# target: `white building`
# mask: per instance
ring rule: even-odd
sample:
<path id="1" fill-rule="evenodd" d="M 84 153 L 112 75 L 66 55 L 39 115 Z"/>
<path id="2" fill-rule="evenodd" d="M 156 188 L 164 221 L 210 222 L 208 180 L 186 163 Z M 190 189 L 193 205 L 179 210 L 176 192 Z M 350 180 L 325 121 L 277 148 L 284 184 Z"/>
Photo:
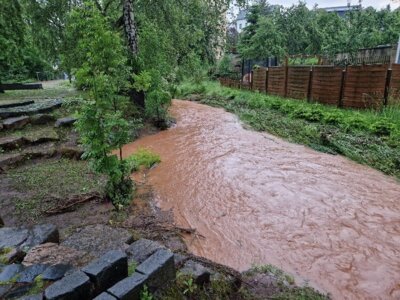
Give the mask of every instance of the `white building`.
<path id="1" fill-rule="evenodd" d="M 240 10 L 238 15 L 236 19 L 236 31 L 239 33 L 241 33 L 243 29 L 247 26 L 248 22 L 247 21 L 247 16 L 248 10 Z"/>

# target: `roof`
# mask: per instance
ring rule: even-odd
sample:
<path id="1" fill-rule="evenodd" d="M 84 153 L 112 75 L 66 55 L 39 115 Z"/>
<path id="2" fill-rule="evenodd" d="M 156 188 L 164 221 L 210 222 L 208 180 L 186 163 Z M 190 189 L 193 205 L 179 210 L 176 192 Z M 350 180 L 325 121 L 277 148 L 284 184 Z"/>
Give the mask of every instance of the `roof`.
<path id="1" fill-rule="evenodd" d="M 345 5 L 347 6 L 342 6 L 330 7 L 320 8 L 328 12 L 344 12 L 357 9 L 359 9 L 362 7 L 359 5 L 355 5 L 349 6 L 351 5 Z"/>

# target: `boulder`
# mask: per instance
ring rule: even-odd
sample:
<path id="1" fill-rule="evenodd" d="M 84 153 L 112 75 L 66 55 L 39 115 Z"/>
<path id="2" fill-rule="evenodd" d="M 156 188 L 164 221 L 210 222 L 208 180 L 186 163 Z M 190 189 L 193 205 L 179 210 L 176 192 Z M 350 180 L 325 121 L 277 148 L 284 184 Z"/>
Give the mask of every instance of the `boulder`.
<path id="1" fill-rule="evenodd" d="M 53 116 L 48 114 L 38 114 L 30 117 L 32 125 L 43 125 L 54 122 L 57 119 Z"/>
<path id="2" fill-rule="evenodd" d="M 15 117 L 6 119 L 3 121 L 3 125 L 4 129 L 18 129 L 22 128 L 27 125 L 30 121 L 30 118 L 27 116 L 22 116 L 18 117 Z"/>
<path id="3" fill-rule="evenodd" d="M 14 153 L 6 155 L 2 155 L 0 158 L 0 168 L 5 169 L 8 167 L 16 165 L 20 163 L 26 159 L 26 154 L 24 153 L 18 152 L 20 153 Z"/>
<path id="4" fill-rule="evenodd" d="M 48 267 L 48 265 L 38 264 L 37 264 L 25 268 L 24 270 L 20 272 L 17 281 L 19 283 L 33 283 L 35 278 L 39 275 L 41 275 Z"/>
<path id="5" fill-rule="evenodd" d="M 141 264 L 143 262 L 155 252 L 160 249 L 163 249 L 164 247 L 162 244 L 158 242 L 145 239 L 139 239 L 130 245 L 126 250 L 126 252 L 129 258 L 129 261 L 134 261 L 138 264 Z"/>
<path id="6" fill-rule="evenodd" d="M 5 138 L 0 138 L 0 148 L 4 150 L 12 150 L 17 149 L 21 147 L 26 144 L 27 144 L 28 141 L 23 137 L 7 137 Z"/>
<path id="7" fill-rule="evenodd" d="M 58 119 L 57 120 L 55 123 L 55 127 L 68 127 L 73 125 L 77 120 L 77 118 L 70 116 L 68 117 L 66 117 Z"/>
<path id="8" fill-rule="evenodd" d="M 2 269 L 0 273 L 0 283 L 4 283 L 3 284 L 14 280 L 17 279 L 18 274 L 24 270 L 24 268 L 22 265 L 18 264 L 10 264 L 12 265 L 8 265 L 3 268 Z"/>
<path id="9" fill-rule="evenodd" d="M 50 300 L 59 300 L 63 299 L 74 300 L 80 300 L 91 299 L 91 286 L 89 277 L 84 273 L 80 271 L 77 271 L 50 285 L 45 291 L 45 299 Z"/>
<path id="10" fill-rule="evenodd" d="M 4 228 L 0 228 L 0 249 L 7 248 L 16 248 L 23 244 L 27 239 L 29 234 L 29 230 L 25 228 L 18 228 L 2 227 Z"/>
<path id="11" fill-rule="evenodd" d="M 54 281 L 61 279 L 65 274 L 73 269 L 73 266 L 69 264 L 57 264 L 47 268 L 42 274 L 42 276 L 43 280 Z"/>
<path id="12" fill-rule="evenodd" d="M 147 286 L 152 290 L 154 290 L 163 286 L 169 282 L 175 280 L 176 276 L 176 273 L 174 261 L 174 257 L 173 253 L 166 249 L 160 249 L 152 255 L 136 268 L 136 272 L 146 275 L 148 277 L 146 281 Z"/>
<path id="13" fill-rule="evenodd" d="M 128 267 L 127 256 L 122 251 L 116 250 L 112 250 L 107 253 L 98 259 L 94 261 L 81 270 L 89 277 L 94 286 L 94 295 L 99 295 L 102 291 L 106 290 L 124 278 L 128 276 Z"/>
<path id="14" fill-rule="evenodd" d="M 84 152 L 83 150 L 77 147 L 61 146 L 57 151 L 62 157 L 70 159 L 80 160 Z"/>
<path id="15" fill-rule="evenodd" d="M 32 248 L 27 254 L 24 259 L 22 263 L 23 265 L 28 266 L 39 263 L 41 264 L 56 265 L 61 264 L 78 265 L 85 253 L 69 247 L 63 246 L 53 243 L 46 243 Z"/>
<path id="16" fill-rule="evenodd" d="M 205 268 L 204 266 L 199 263 L 192 260 L 190 260 L 185 263 L 183 267 L 180 271 L 181 274 L 191 276 L 196 284 L 199 285 L 203 285 L 210 282 L 210 277 L 211 273 L 209 269 Z"/>
<path id="17" fill-rule="evenodd" d="M 43 224 L 41 225 L 37 225 L 30 229 L 29 234 L 27 240 L 20 246 L 24 249 L 29 249 L 35 246 L 46 243 L 59 243 L 59 232 L 56 226 L 52 224 Z"/>
<path id="18" fill-rule="evenodd" d="M 90 225 L 78 229 L 61 243 L 61 245 L 73 248 L 90 254 L 95 257 L 99 257 L 111 250 L 119 250 L 124 251 L 133 240 L 132 236 L 129 231 L 121 228 L 114 228 L 110 226 L 99 224 L 95 225 Z"/>

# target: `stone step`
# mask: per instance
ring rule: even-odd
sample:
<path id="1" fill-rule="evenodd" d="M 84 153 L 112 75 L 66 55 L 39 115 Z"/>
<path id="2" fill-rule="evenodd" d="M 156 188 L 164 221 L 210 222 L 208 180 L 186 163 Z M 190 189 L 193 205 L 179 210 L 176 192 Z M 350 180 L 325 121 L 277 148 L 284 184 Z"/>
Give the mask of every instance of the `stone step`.
<path id="1" fill-rule="evenodd" d="M 53 99 L 51 100 L 35 101 L 35 103 L 24 106 L 4 108 L 0 108 L 0 118 L 8 118 L 33 115 L 41 113 L 47 113 L 57 108 L 61 107 L 63 100 L 61 99 Z"/>

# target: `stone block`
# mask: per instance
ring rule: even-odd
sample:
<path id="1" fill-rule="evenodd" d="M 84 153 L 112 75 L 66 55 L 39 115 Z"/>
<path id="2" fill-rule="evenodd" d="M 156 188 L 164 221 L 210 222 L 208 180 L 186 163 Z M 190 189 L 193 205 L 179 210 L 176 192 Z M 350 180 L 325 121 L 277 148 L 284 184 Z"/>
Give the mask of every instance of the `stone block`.
<path id="1" fill-rule="evenodd" d="M 31 116 L 31 123 L 35 125 L 44 125 L 55 121 L 55 117 L 51 115 L 47 114 L 39 114 Z"/>
<path id="2" fill-rule="evenodd" d="M 77 271 L 52 284 L 45 291 L 45 300 L 59 300 L 63 299 L 74 300 L 82 300 L 91 299 L 91 285 L 89 277 L 84 273 L 80 271 Z"/>
<path id="3" fill-rule="evenodd" d="M 37 294 L 35 295 L 31 295 L 25 296 L 19 299 L 20 300 L 43 300 L 43 294 Z"/>
<path id="4" fill-rule="evenodd" d="M 102 293 L 92 300 L 117 300 L 117 298 L 110 294 L 106 292 L 104 292 Z"/>
<path id="5" fill-rule="evenodd" d="M 154 290 L 163 286 L 176 278 L 176 273 L 174 261 L 174 254 L 166 249 L 161 249 L 157 251 L 136 268 L 136 272 L 143 274 L 148 276 L 146 283 L 150 290 Z"/>
<path id="6" fill-rule="evenodd" d="M 24 259 L 22 263 L 23 265 L 27 266 L 40 263 L 43 264 L 53 265 L 62 264 L 68 264 L 75 265 L 79 264 L 81 260 L 85 257 L 85 253 L 74 249 L 69 247 L 61 246 L 55 243 L 47 243 L 33 247 L 29 252 L 28 252 Z"/>
<path id="7" fill-rule="evenodd" d="M 197 285 L 202 285 L 210 282 L 210 277 L 211 273 L 209 269 L 205 268 L 204 266 L 199 263 L 192 260 L 190 260 L 185 263 L 183 267 L 180 271 L 181 274 L 188 275 L 192 277 L 194 281 Z"/>
<path id="8" fill-rule="evenodd" d="M 126 278 L 119 282 L 106 291 L 110 294 L 121 300 L 140 300 L 140 295 L 144 285 L 148 277 L 145 275 L 139 273 L 135 273 L 131 276 Z"/>
<path id="9" fill-rule="evenodd" d="M 0 148 L 4 150 L 12 150 L 17 149 L 21 147 L 26 144 L 27 144 L 28 141 L 23 137 L 6 137 L 0 139 Z"/>
<path id="10" fill-rule="evenodd" d="M 121 251 L 116 250 L 112 250 L 107 253 L 98 259 L 94 261 L 81 270 L 89 277 L 94 286 L 94 295 L 97 295 L 106 290 L 124 278 L 128 276 L 128 265 L 127 258 L 126 254 Z"/>
<path id="11" fill-rule="evenodd" d="M 9 118 L 4 120 L 3 123 L 4 130 L 5 129 L 18 129 L 22 128 L 30 122 L 30 118 L 27 116 L 21 116 L 19 117 Z"/>
<path id="12" fill-rule="evenodd" d="M 76 118 L 69 116 L 71 117 L 66 117 L 58 119 L 55 123 L 55 127 L 63 127 L 72 126 L 77 120 Z"/>
<path id="13" fill-rule="evenodd" d="M 158 242 L 149 240 L 147 239 L 139 239 L 130 245 L 126 250 L 126 252 L 128 256 L 130 261 L 134 260 L 137 264 L 141 264 L 143 262 L 154 253 L 158 250 L 164 248 L 163 245 Z"/>

